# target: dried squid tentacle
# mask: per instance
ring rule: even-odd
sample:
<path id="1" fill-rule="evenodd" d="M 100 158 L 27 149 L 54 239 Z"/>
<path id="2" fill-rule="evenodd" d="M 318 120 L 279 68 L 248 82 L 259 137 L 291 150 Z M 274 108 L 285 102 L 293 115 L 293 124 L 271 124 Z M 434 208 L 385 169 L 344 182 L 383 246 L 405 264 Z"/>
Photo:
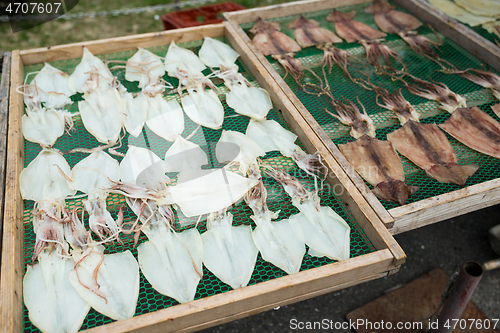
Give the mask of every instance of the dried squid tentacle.
<path id="1" fill-rule="evenodd" d="M 360 112 L 359 109 L 352 101 L 345 99 L 345 101 L 331 101 L 337 113 L 337 115 L 325 109 L 325 113 L 326 112 L 337 119 L 343 124 L 351 127 L 350 135 L 355 138 L 358 138 L 366 134 L 372 137 L 375 137 L 375 127 L 372 120 L 366 112 L 366 110 L 359 100 L 358 97 L 358 103 L 363 107 L 363 113 Z"/>
<path id="2" fill-rule="evenodd" d="M 327 42 L 326 44 L 316 46 L 324 51 L 322 59 L 320 63 L 322 66 L 323 75 L 325 79 L 325 88 L 329 89 L 328 82 L 326 75 L 326 69 L 328 66 L 328 72 L 331 73 L 333 65 L 334 64 L 338 65 L 345 74 L 347 74 L 350 80 L 356 84 L 360 80 L 354 79 L 348 69 L 348 65 L 353 63 L 357 61 L 357 58 L 351 57 L 347 51 L 337 48 Z"/>
<path id="3" fill-rule="evenodd" d="M 494 96 L 500 101 L 500 78 L 497 74 L 479 69 L 470 68 L 463 71 L 458 71 L 458 70 L 446 72 L 452 74 L 457 74 L 464 78 L 485 88 L 491 89 Z"/>
<path id="4" fill-rule="evenodd" d="M 433 46 L 439 50 L 438 47 L 442 45 L 442 41 L 438 34 L 434 32 L 436 37 L 438 38 L 438 41 L 434 41 L 424 36 L 418 34 L 414 31 L 410 31 L 406 32 L 397 34 L 407 43 L 408 43 L 414 52 L 423 56 L 431 60 L 441 66 L 443 70 L 449 70 L 455 69 L 455 66 L 449 62 L 438 55 L 432 46 Z"/>
<path id="5" fill-rule="evenodd" d="M 404 97 L 401 89 L 398 90 L 391 93 L 386 89 L 378 86 L 372 83 L 369 78 L 368 74 L 365 73 L 368 79 L 364 80 L 360 80 L 360 81 L 365 89 L 372 90 L 377 94 L 376 99 L 377 105 L 385 109 L 392 111 L 398 119 L 401 125 L 404 125 L 408 120 L 419 121 L 419 115 L 414 108 Z"/>
<path id="6" fill-rule="evenodd" d="M 440 103 L 440 108 L 450 113 L 451 113 L 458 108 L 462 107 L 466 107 L 466 99 L 460 95 L 453 92 L 444 84 L 439 82 L 430 82 L 419 79 L 412 75 L 406 74 L 411 80 L 411 84 L 400 78 L 397 79 L 401 80 L 412 94 Z"/>
<path id="7" fill-rule="evenodd" d="M 401 55 L 384 44 L 381 44 L 380 41 L 373 41 L 361 40 L 360 43 L 364 46 L 366 53 L 366 58 L 368 63 L 376 68 L 381 73 L 390 75 L 394 75 L 394 72 L 398 73 L 402 73 L 406 72 L 406 65 L 403 61 Z M 395 69 L 391 59 L 395 61 L 401 65 L 401 69 L 397 70 Z M 382 57 L 386 65 L 381 65 L 379 61 L 379 57 Z"/>

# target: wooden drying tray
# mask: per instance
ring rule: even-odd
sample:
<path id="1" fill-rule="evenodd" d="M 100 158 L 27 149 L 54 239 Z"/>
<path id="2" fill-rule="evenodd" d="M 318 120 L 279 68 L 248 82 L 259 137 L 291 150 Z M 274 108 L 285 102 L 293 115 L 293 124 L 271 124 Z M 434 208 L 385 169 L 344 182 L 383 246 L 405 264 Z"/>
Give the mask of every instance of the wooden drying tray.
<path id="1" fill-rule="evenodd" d="M 4 196 L 6 165 L 7 132 L 9 100 L 10 80 L 10 68 L 11 52 L 5 52 L 2 56 L 2 70 L 0 88 L 0 236 L 1 238 L 3 227 L 3 218 Z M 2 241 L 0 238 L 0 249 L 2 246 Z M 1 262 L 1 252 L 0 254 L 0 264 Z"/>
<path id="2" fill-rule="evenodd" d="M 225 20 L 230 24 L 230 28 L 253 52 L 267 70 L 270 76 L 269 80 L 274 80 L 275 94 L 291 102 L 322 141 L 326 145 L 337 162 L 348 175 L 392 234 L 397 234 L 500 203 L 500 179 L 496 179 L 408 204 L 387 210 L 375 196 L 332 141 L 265 57 L 257 50 L 248 36 L 239 25 L 256 21 L 259 16 L 265 19 L 270 19 L 371 2 L 370 0 L 307 0 L 229 13 L 224 13 Z M 432 8 L 429 4 L 419 0 L 393 0 L 399 5 L 423 21 L 430 24 L 438 31 L 455 42 L 478 58 L 494 68 L 500 71 L 500 49 L 474 32 Z"/>
<path id="3" fill-rule="evenodd" d="M 289 101 L 278 97 L 275 91 L 282 93 L 275 85 L 274 81 L 266 81 L 268 73 L 244 43 L 228 29 L 226 24 L 207 26 L 109 39 L 22 51 L 12 51 L 11 92 L 8 140 L 4 241 L 0 291 L 0 331 L 5 332 L 20 332 L 23 328 L 22 278 L 23 274 L 23 201 L 20 195 L 18 179 L 23 166 L 23 136 L 21 132 L 21 117 L 24 111 L 23 98 L 15 91 L 24 79 L 23 66 L 36 63 L 81 57 L 83 44 L 95 55 L 169 44 L 172 40 L 179 43 L 199 40 L 206 36 L 213 37 L 225 36 L 262 87 L 268 91 L 276 107 L 280 109 L 293 130 L 309 152 L 322 151 L 325 164 L 329 169 L 329 180 L 332 184 L 343 188 L 340 198 L 346 205 L 375 248 L 372 253 L 239 289 L 230 291 L 106 325 L 89 329 L 88 332 L 157 332 L 192 331 L 212 326 L 344 288 L 396 272 L 407 257 L 356 188 L 330 154 L 317 135 L 313 133 L 303 118 Z"/>

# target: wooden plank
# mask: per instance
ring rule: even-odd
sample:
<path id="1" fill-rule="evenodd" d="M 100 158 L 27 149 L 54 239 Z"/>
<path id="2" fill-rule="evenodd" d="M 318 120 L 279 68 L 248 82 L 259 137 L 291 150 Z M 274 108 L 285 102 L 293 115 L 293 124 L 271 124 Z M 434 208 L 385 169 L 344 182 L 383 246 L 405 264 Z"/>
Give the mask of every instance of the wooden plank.
<path id="1" fill-rule="evenodd" d="M 332 168 L 337 168 L 342 181 L 333 173 L 329 176 L 333 184 L 350 187 L 354 191 L 352 195 L 344 190 L 340 196 L 378 250 L 369 254 L 232 291 L 154 312 L 89 330 L 91 332 L 129 332 L 184 331 L 212 325 L 272 308 L 278 304 L 286 304 L 318 295 L 347 286 L 385 275 L 395 270 L 405 259 L 405 254 L 382 224 L 376 215 L 336 163 L 332 157 L 325 162 Z M 8 251 L 2 252 L 9 257 L 8 263 L 2 262 L 2 282 L 0 292 L 1 309 L 0 326 L 6 332 L 17 332 L 22 330 L 22 293 L 23 249 L 22 202 L 18 186 L 18 177 L 23 165 L 23 139 L 20 127 L 20 120 L 23 113 L 23 103 L 21 95 L 13 91 L 11 86 L 11 96 L 15 97 L 10 101 L 8 171 L 5 222 L 9 226 L 8 233 L 4 234 L 4 241 L 8 242 Z M 23 65 L 81 56 L 83 42 L 59 47 L 27 51 L 14 51 L 13 58 L 12 86 L 17 87 L 23 79 Z M 201 39 L 204 33 L 199 31 L 207 31 L 207 36 L 218 37 L 224 34 L 224 24 L 201 29 L 197 28 L 167 33 L 155 43 L 150 33 L 142 39 L 137 36 L 127 37 L 137 41 L 142 46 L 154 46 L 179 37 L 184 42 Z M 328 151 L 299 114 L 286 111 L 294 105 L 281 103 L 277 105 L 310 151 L 321 151 L 324 155 Z M 131 42 L 117 43 L 115 39 L 87 43 L 96 48 L 90 50 L 97 54 L 133 49 L 138 45 Z M 259 62 L 252 56 L 241 55 L 243 59 L 254 75 L 260 71 L 268 75 L 267 70 L 261 67 L 255 69 L 253 65 Z M 229 33 L 225 33 L 229 40 L 238 40 Z M 361 209 L 356 205 L 361 202 Z"/>
<path id="2" fill-rule="evenodd" d="M 291 304 L 340 290 L 387 276 L 387 272 L 383 272 L 364 278 L 349 282 L 333 287 L 310 293 L 300 296 L 291 298 L 284 301 L 255 308 L 222 318 L 198 325 L 194 325 L 182 330 L 178 330 L 177 332 L 193 332 L 208 328 L 253 315 L 263 312 L 268 311 Z"/>
<path id="3" fill-rule="evenodd" d="M 349 208 L 356 220 L 361 226 L 377 249 L 388 248 L 392 250 L 395 257 L 395 265 L 397 266 L 405 261 L 406 256 L 401 248 L 389 234 L 377 215 L 366 202 L 361 194 L 336 162 L 327 151 L 321 139 L 314 132 L 310 130 L 307 122 L 291 103 L 287 97 L 270 75 L 269 71 L 261 64 L 257 58 L 255 53 L 251 51 L 231 24 L 224 21 L 228 32 L 226 36 L 252 73 L 259 83 L 270 95 L 274 103 L 281 111 L 283 115 L 310 153 L 320 151 L 329 170 L 328 179 L 334 189 L 339 185 L 342 190 L 338 195 Z"/>
<path id="4" fill-rule="evenodd" d="M 233 31 L 243 40 L 243 42 L 257 58 L 267 71 L 276 83 L 271 88 L 275 88 L 282 91 L 283 98 L 291 102 L 288 107 L 298 110 L 299 114 L 306 120 L 306 122 L 319 137 L 322 142 L 326 146 L 337 162 L 360 191 L 371 207 L 377 214 L 387 228 L 391 228 L 395 221 L 383 206 L 380 201 L 371 191 L 339 150 L 297 97 L 294 92 L 290 89 L 281 76 L 277 73 L 269 62 L 255 47 L 247 35 L 235 21 L 231 20 L 227 22 Z"/>
<path id="5" fill-rule="evenodd" d="M 465 49 L 476 57 L 489 65 L 500 72 L 500 48 L 493 43 L 482 37 L 478 34 L 444 13 L 438 10 L 427 2 L 422 0 L 394 0 L 398 5 L 410 12 L 421 20 L 431 25 L 438 31 Z"/>
<path id="6" fill-rule="evenodd" d="M 91 41 L 41 48 L 26 50 L 20 52 L 24 65 L 67 59 L 78 58 L 82 56 L 83 46 L 87 47 L 94 55 L 97 55 L 134 49 L 138 47 L 150 47 L 169 44 L 173 41 L 177 43 L 180 43 L 203 39 L 203 37 L 217 37 L 224 34 L 224 28 L 222 24 L 216 24 L 197 27 L 149 33 L 131 36 L 127 36 Z"/>
<path id="7" fill-rule="evenodd" d="M 0 88 L 0 250 L 2 247 L 3 213 L 4 207 L 5 183 L 6 162 L 7 142 L 8 116 L 8 107 L 10 83 L 10 74 L 11 52 L 5 52 L 2 57 L 2 74 Z M 1 253 L 0 255 L 0 265 L 1 263 Z"/>
<path id="8" fill-rule="evenodd" d="M 225 18 L 233 20 L 239 24 L 256 21 L 260 17 L 267 20 L 273 18 L 299 14 L 345 6 L 368 2 L 372 0 L 337 0 L 333 1 L 315 0 L 308 0 L 304 1 L 299 1 L 291 2 L 270 6 L 239 11 L 223 13 Z"/>
<path id="9" fill-rule="evenodd" d="M 7 166 L 5 182 L 5 196 L 3 241 L 0 286 L 0 331 L 5 332 L 20 332 L 22 328 L 22 299 L 23 241 L 22 200 L 18 184 L 18 178 L 23 166 L 23 139 L 20 122 L 23 111 L 23 102 L 22 95 L 16 92 L 16 88 L 21 84 L 23 76 L 23 64 L 18 50 L 12 52 L 11 65 L 11 80 L 9 108 L 9 129 L 7 143 Z"/>
<path id="10" fill-rule="evenodd" d="M 497 179 L 471 186 L 455 191 L 423 200 L 400 207 L 394 208 L 389 211 L 396 221 L 394 225 L 389 231 L 394 235 L 434 223 L 457 216 L 461 215 L 500 203 L 500 179 Z"/>
<path id="11" fill-rule="evenodd" d="M 87 333 L 121 332 L 146 333 L 175 332 L 185 330 L 195 327 L 204 326 L 207 322 L 211 326 L 224 322 L 227 317 L 239 316 L 243 312 L 249 315 L 277 306 L 304 296 L 313 296 L 321 294 L 324 290 L 355 281 L 363 280 L 383 271 L 387 271 L 392 265 L 392 253 L 388 250 L 382 250 L 348 260 L 317 268 L 250 286 L 190 302 L 136 317 L 88 330 Z"/>

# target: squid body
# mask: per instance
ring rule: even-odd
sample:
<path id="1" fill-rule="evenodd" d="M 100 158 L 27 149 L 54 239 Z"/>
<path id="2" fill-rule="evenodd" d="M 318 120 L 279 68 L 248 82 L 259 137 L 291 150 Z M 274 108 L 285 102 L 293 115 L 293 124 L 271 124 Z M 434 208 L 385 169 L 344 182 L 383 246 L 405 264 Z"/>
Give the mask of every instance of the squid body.
<path id="1" fill-rule="evenodd" d="M 53 150 L 45 149 L 20 173 L 20 188 L 23 199 L 37 201 L 38 203 L 33 214 L 33 227 L 36 234 L 36 242 L 32 260 L 38 257 L 38 263 L 28 268 L 23 280 L 23 294 L 24 302 L 29 312 L 30 321 L 44 332 L 77 332 L 90 308 L 86 301 L 81 298 L 69 282 L 69 275 L 74 265 L 68 257 L 68 246 L 64 238 L 64 234 L 62 214 L 62 203 L 57 201 L 67 196 L 76 193 L 68 187 L 64 178 L 59 171 L 70 172 L 69 165 L 59 153 Z"/>
<path id="2" fill-rule="evenodd" d="M 257 184 L 257 181 L 243 177 L 233 172 L 222 169 L 217 169 L 205 175 L 170 187 L 162 192 L 163 197 L 160 201 L 160 204 L 175 204 L 179 206 L 184 215 L 188 217 L 211 213 L 215 210 L 221 210 L 231 205 L 241 199 L 251 188 Z"/>
<path id="3" fill-rule="evenodd" d="M 207 156 L 200 146 L 180 136 L 179 135 L 172 145 L 167 151 L 164 159 L 167 172 L 179 172 L 177 179 L 177 183 L 181 183 L 204 175 L 211 172 L 210 170 L 201 170 L 201 166 L 207 164 L 208 160 Z"/>
<path id="4" fill-rule="evenodd" d="M 159 207 L 165 212 L 161 215 L 156 205 L 150 202 L 149 206 L 155 208 L 152 214 L 147 207 L 142 217 L 143 221 L 149 219 L 148 223 L 142 230 L 150 240 L 139 245 L 138 250 L 139 264 L 144 275 L 155 289 L 162 294 L 173 298 L 182 303 L 188 302 L 194 299 L 198 284 L 202 277 L 202 268 L 203 248 L 201 236 L 196 228 L 177 233 L 170 228 L 169 221 L 166 217 L 173 218 L 172 210 Z M 134 211 L 138 211 L 136 205 Z"/>
<path id="5" fill-rule="evenodd" d="M 204 251 L 204 257 L 203 262 L 208 269 L 222 281 L 235 289 L 246 286 L 250 280 L 258 254 L 258 250 L 254 244 L 252 238 L 252 232 L 251 227 L 247 225 L 241 226 L 232 226 L 233 217 L 231 213 L 217 212 L 209 215 L 207 223 L 208 230 L 201 235 L 203 241 Z"/>
<path id="6" fill-rule="evenodd" d="M 73 103 L 69 97 L 74 94 L 69 88 L 68 84 L 69 82 L 69 78 L 68 74 L 46 63 L 45 65 L 34 78 L 31 84 L 36 84 L 39 96 L 41 102 L 43 102 L 46 108 L 61 108 L 68 104 Z"/>
<path id="7" fill-rule="evenodd" d="M 177 233 L 170 227 L 175 218 L 170 207 L 166 205 L 159 206 L 151 200 L 139 196 L 135 199 L 127 198 L 127 203 L 139 218 L 143 224 L 142 230 L 150 240 L 139 245 L 138 250 L 138 257 L 141 270 L 153 287 L 159 292 L 173 298 L 182 303 L 192 301 L 195 296 L 197 286 L 202 276 L 202 266 L 203 248 L 200 235 L 196 229 L 192 229 Z M 134 147 L 131 154 L 127 153 L 120 166 L 122 173 L 122 178 L 136 182 L 149 189 L 157 189 L 165 187 L 165 167 L 160 158 L 147 149 Z M 152 171 L 152 176 L 145 182 L 140 181 L 140 175 L 146 170 Z"/>
<path id="8" fill-rule="evenodd" d="M 63 198 L 69 195 L 73 195 L 77 192 L 69 188 L 68 184 L 66 180 L 59 170 L 66 174 L 70 174 L 70 167 L 62 155 L 58 151 L 50 149 L 43 149 L 38 155 L 26 168 L 21 171 L 19 178 L 21 195 L 26 200 L 32 200 L 36 201 L 45 200 L 54 200 Z"/>
<path id="9" fill-rule="evenodd" d="M 137 302 L 139 291 L 139 267 L 135 259 L 129 250 L 120 253 L 110 254 L 104 254 L 104 247 L 100 245 L 91 248 L 91 253 L 73 254 L 73 260 L 76 262 L 75 269 L 70 272 L 69 279 L 70 283 L 80 296 L 99 312 L 115 320 L 121 320 L 133 317 Z"/>
<path id="10" fill-rule="evenodd" d="M 165 73 L 165 69 L 162 61 L 160 57 L 149 51 L 139 47 L 138 50 L 126 63 L 126 68 L 125 79 L 129 81 L 139 81 L 139 88 L 143 88 L 152 83 L 156 83 Z"/>
<path id="11" fill-rule="evenodd" d="M 239 163 L 240 167 L 240 172 L 244 174 L 248 173 L 250 178 L 258 181 L 258 184 L 249 191 L 245 196 L 245 200 L 254 213 L 251 217 L 257 226 L 252 233 L 252 238 L 256 246 L 261 253 L 263 258 L 290 274 L 298 272 L 305 252 L 305 246 L 303 242 L 293 229 L 288 220 L 284 220 L 277 222 L 270 222 L 279 215 L 270 211 L 266 204 L 267 192 L 261 179 L 257 158 L 265 155 L 264 150 L 245 134 L 233 131 L 223 131 L 217 147 L 217 157 L 219 161 L 228 160 L 232 160 Z M 240 149 L 235 151 L 235 147 Z"/>
<path id="12" fill-rule="evenodd" d="M 69 258 L 64 257 L 57 251 L 42 251 L 38 257 L 38 263 L 32 266 L 28 266 L 27 271 L 23 280 L 23 296 L 24 302 L 29 312 L 29 318 L 31 322 L 43 332 L 64 333 L 70 333 L 77 332 L 80 328 L 90 308 L 89 304 L 77 293 L 75 289 L 70 283 L 69 277 L 74 265 Z"/>
<path id="13" fill-rule="evenodd" d="M 85 47 L 83 47 L 83 55 L 80 64 L 76 67 L 74 72 L 70 75 L 68 83 L 69 89 L 74 93 L 78 92 L 87 94 L 95 90 L 108 90 L 112 85 L 114 77 L 102 60 L 95 56 Z"/>
<path id="14" fill-rule="evenodd" d="M 67 104 L 72 104 L 70 97 L 72 94 L 68 87 L 68 75 L 65 73 L 47 64 L 44 67 L 35 77 L 29 85 L 24 86 L 24 101 L 27 107 L 26 114 L 22 116 L 22 132 L 26 140 L 33 142 L 38 143 L 43 147 L 49 147 L 53 145 L 59 137 L 63 135 L 66 124 L 70 130 L 74 124 L 68 111 L 61 109 Z"/>
<path id="15" fill-rule="evenodd" d="M 181 84 L 185 85 L 197 78 L 203 78 L 204 76 L 201 72 L 207 68 L 200 60 L 197 55 L 193 52 L 184 48 L 179 47 L 172 41 L 165 57 L 164 66 L 169 76 L 178 78 L 181 82 Z"/>
<path id="16" fill-rule="evenodd" d="M 199 83 L 194 86 L 187 87 L 188 95 L 181 97 L 182 105 L 185 112 L 192 121 L 198 124 L 209 128 L 216 129 L 221 128 L 224 118 L 224 109 L 219 99 L 213 90 L 206 90 L 203 83 Z"/>
<path id="17" fill-rule="evenodd" d="M 25 115 L 23 115 L 21 120 L 22 124 L 22 130 L 24 138 L 28 141 L 38 143 L 44 147 L 48 147 L 54 145 L 57 139 L 64 134 L 65 124 L 65 111 L 41 108 L 33 110 L 28 108 Z"/>
<path id="18" fill-rule="evenodd" d="M 269 111 L 272 107 L 272 103 L 268 93 L 264 89 L 255 87 L 250 87 L 248 82 L 238 71 L 238 66 L 234 63 L 240 55 L 228 45 L 220 41 L 205 36 L 205 40 L 199 53 L 200 60 L 209 67 L 214 68 L 220 68 L 221 71 L 220 76 L 224 79 L 226 87 L 231 91 L 226 94 L 226 103 L 238 113 L 244 115 L 257 119 L 264 119 Z"/>
<path id="19" fill-rule="evenodd" d="M 309 247 L 309 255 L 321 257 L 325 256 L 331 259 L 338 260 L 345 260 L 349 258 L 350 254 L 350 227 L 342 218 L 329 207 L 325 206 L 320 206 L 320 200 L 316 193 L 308 192 L 298 180 L 282 171 L 273 170 L 268 173 L 281 183 L 287 193 L 292 199 L 293 205 L 299 209 L 300 213 L 292 216 L 289 220 L 293 227 L 298 231 L 297 234 L 303 236 L 303 240 Z"/>
<path id="20" fill-rule="evenodd" d="M 154 153 L 148 149 L 129 145 L 129 149 L 120 164 L 120 170 L 121 180 L 126 183 L 136 184 L 141 187 L 157 190 L 163 189 L 170 180 L 165 174 L 166 170 L 163 160 Z"/>
<path id="21" fill-rule="evenodd" d="M 116 89 L 111 88 L 105 91 L 97 90 L 84 97 L 85 101 L 79 101 L 79 108 L 83 123 L 88 132 L 92 134 L 99 142 L 107 144 L 116 143 L 118 140 L 123 123 L 123 116 L 125 112 L 125 106 L 120 95 Z"/>
<path id="22" fill-rule="evenodd" d="M 153 97 L 148 97 L 148 102 L 147 119 L 146 124 L 153 132 L 166 140 L 171 142 L 175 140 L 177 136 L 183 132 L 184 128 L 184 116 L 180 104 L 175 100 L 166 101 L 161 95 L 156 95 Z"/>
<path id="23" fill-rule="evenodd" d="M 119 227 L 106 208 L 106 199 L 108 195 L 106 188 L 110 188 L 112 184 L 120 179 L 120 172 L 118 162 L 106 153 L 98 150 L 76 164 L 72 169 L 71 180 L 68 184 L 71 189 L 78 190 L 88 194 L 88 200 L 84 201 L 86 210 L 89 214 L 89 224 L 90 228 L 101 240 L 105 239 L 106 234 L 116 239 L 119 232 Z"/>

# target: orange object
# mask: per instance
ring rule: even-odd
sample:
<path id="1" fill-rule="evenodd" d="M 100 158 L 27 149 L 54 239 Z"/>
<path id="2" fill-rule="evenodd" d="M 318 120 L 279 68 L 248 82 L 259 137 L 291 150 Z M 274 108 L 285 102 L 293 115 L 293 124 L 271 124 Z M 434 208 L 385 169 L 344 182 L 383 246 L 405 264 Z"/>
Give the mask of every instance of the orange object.
<path id="1" fill-rule="evenodd" d="M 244 6 L 231 2 L 225 2 L 207 6 L 169 13 L 161 16 L 162 20 L 164 24 L 165 30 L 198 26 L 218 23 L 222 22 L 222 18 L 221 13 L 246 9 Z"/>

